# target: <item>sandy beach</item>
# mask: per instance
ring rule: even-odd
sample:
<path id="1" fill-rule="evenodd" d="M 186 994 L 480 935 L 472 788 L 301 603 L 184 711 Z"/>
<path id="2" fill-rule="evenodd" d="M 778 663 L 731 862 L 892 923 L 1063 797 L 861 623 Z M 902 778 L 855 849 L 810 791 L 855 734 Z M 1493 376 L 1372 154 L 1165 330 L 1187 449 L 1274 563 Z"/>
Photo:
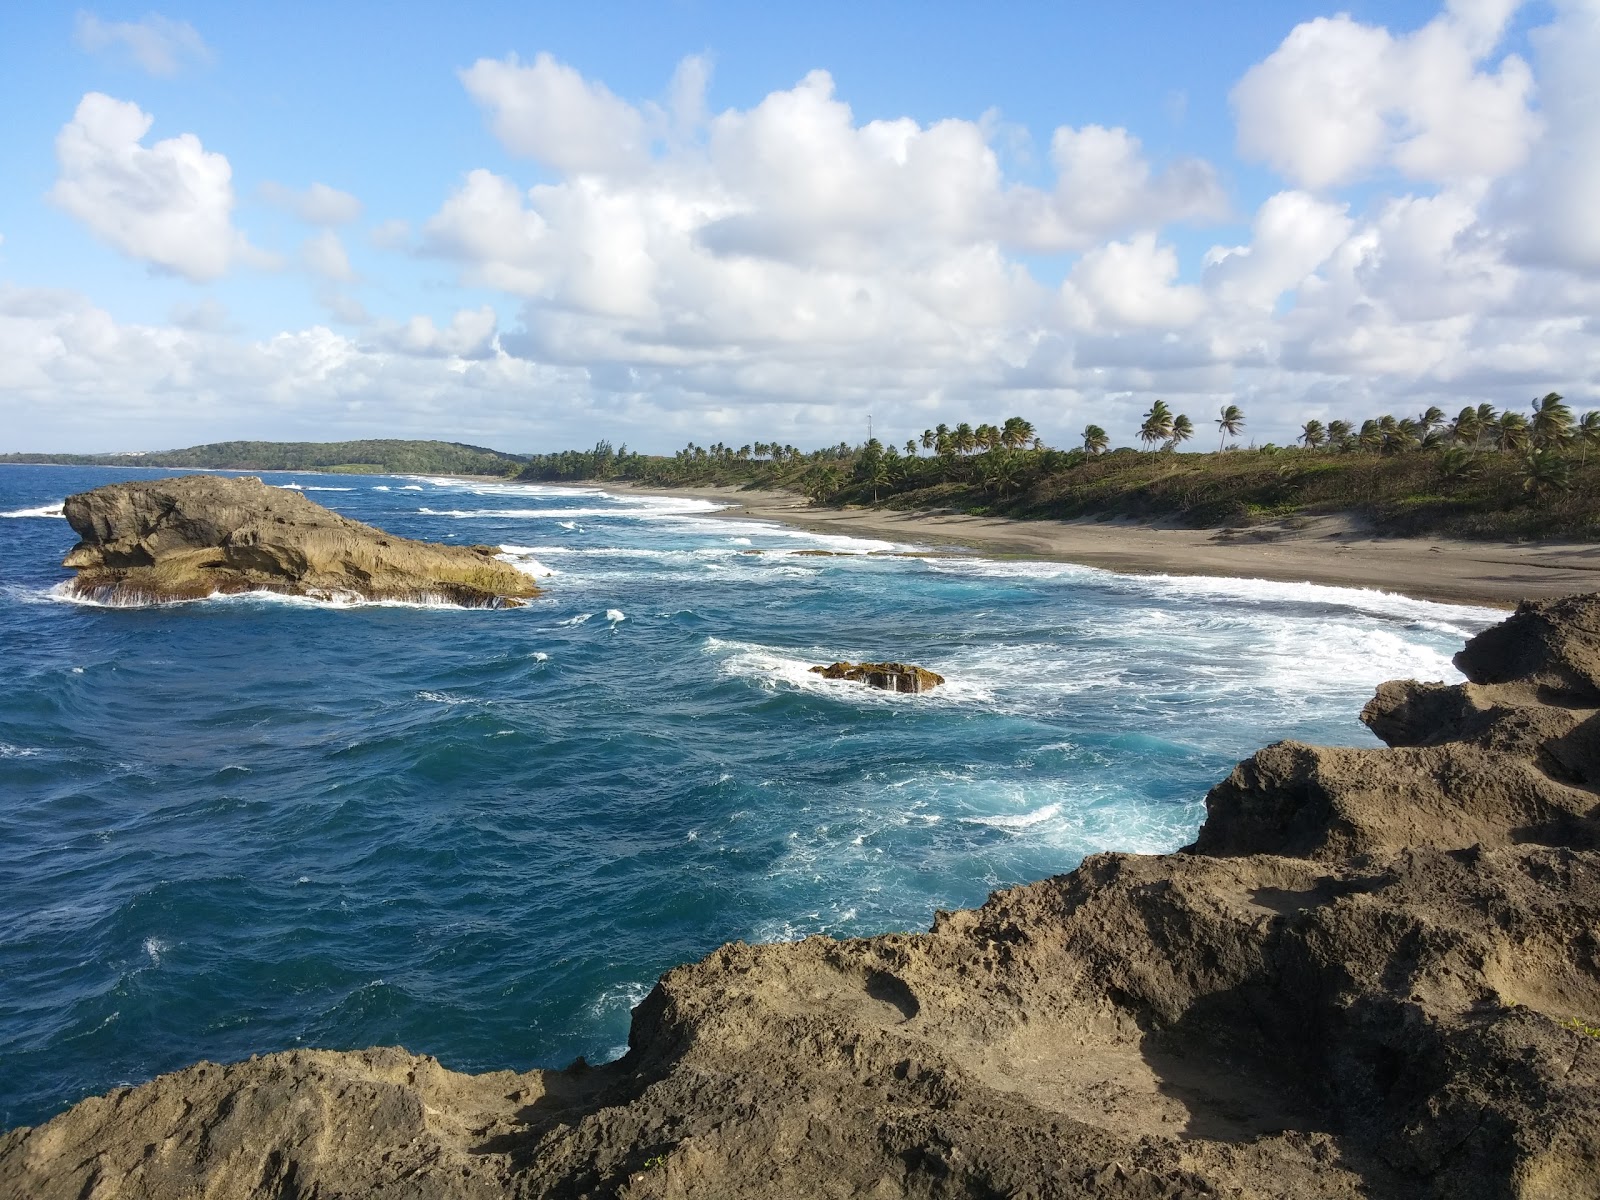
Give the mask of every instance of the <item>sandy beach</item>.
<path id="1" fill-rule="evenodd" d="M 776 521 L 813 531 L 884 539 L 939 551 L 967 551 L 989 556 L 1071 562 L 1123 573 L 1225 576 L 1381 589 L 1423 599 L 1509 608 L 1521 600 L 1600 590 L 1600 544 L 1570 542 L 1519 543 L 1373 537 L 1346 515 L 1325 516 L 1235 530 L 1198 530 L 1121 521 L 1025 521 L 942 512 L 905 512 L 882 509 L 814 507 L 799 494 L 724 487 L 663 488 L 610 481 L 600 485 L 607 490 L 706 498 L 728 505 L 719 515 Z"/>

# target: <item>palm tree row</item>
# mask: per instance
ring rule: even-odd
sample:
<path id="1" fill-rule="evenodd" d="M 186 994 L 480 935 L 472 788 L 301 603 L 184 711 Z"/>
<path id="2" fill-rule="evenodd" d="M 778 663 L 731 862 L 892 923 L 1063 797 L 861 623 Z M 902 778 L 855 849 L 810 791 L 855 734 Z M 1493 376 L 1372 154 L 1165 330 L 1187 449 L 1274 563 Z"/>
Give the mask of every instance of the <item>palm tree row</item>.
<path id="1" fill-rule="evenodd" d="M 909 439 L 905 445 L 907 455 L 915 456 L 918 445 L 940 456 L 966 456 L 978 451 L 1017 450 L 1032 445 L 1035 450 L 1042 447 L 1032 423 L 1019 416 L 1008 417 L 1000 426 L 985 423 L 974 426 L 964 422 L 952 428 L 944 424 L 923 431 L 920 439 Z"/>
<path id="2" fill-rule="evenodd" d="M 1444 411 L 1433 405 L 1415 418 L 1386 415 L 1364 421 L 1358 429 L 1345 421 L 1306 421 L 1298 439 L 1306 448 L 1393 454 L 1415 449 L 1491 449 L 1509 453 L 1554 452 L 1569 447 L 1579 447 L 1585 460 L 1589 449 L 1600 444 L 1600 412 L 1589 411 L 1577 419 L 1560 394 L 1552 392 L 1533 401 L 1531 417 L 1510 409 L 1500 412 L 1488 403 L 1464 407 L 1454 419 L 1447 419 Z"/>

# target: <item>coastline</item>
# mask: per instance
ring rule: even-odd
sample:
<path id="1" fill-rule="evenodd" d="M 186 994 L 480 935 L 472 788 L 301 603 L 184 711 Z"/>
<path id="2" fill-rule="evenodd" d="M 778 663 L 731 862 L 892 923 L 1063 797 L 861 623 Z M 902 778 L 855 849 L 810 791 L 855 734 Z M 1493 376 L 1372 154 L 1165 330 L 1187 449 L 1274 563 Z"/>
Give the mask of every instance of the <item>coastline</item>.
<path id="1" fill-rule="evenodd" d="M 1425 600 L 1508 609 L 1525 599 L 1545 599 L 1600 589 L 1600 545 L 1576 542 L 1471 542 L 1453 539 L 1374 537 L 1348 515 L 1329 515 L 1240 529 L 1200 529 L 1118 520 L 1024 520 L 943 512 L 818 508 L 796 493 L 715 486 L 673 488 L 616 481 L 551 484 L 714 500 L 729 506 L 709 516 L 772 521 L 815 532 L 874 538 L 994 557 L 1069 562 L 1124 574 L 1203 575 L 1378 589 Z"/>

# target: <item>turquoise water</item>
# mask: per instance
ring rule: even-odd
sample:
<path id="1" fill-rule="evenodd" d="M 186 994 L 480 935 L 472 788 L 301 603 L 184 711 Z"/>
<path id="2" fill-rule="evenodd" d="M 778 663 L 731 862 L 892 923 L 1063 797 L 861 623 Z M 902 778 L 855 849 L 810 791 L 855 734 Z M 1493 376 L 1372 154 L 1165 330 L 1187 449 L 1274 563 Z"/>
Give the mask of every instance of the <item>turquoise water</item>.
<path id="1" fill-rule="evenodd" d="M 1253 748 L 1280 738 L 1373 745 L 1355 715 L 1375 684 L 1390 677 L 1457 678 L 1448 658 L 1495 613 L 1312 585 L 1114 575 L 1069 565 L 869 554 L 902 548 L 707 516 L 708 502 L 427 479 L 273 474 L 329 507 L 411 537 L 502 545 L 547 588 L 528 608 L 498 612 L 383 605 L 339 607 L 252 596 L 132 610 L 62 601 L 60 558 L 76 539 L 57 512 L 67 493 L 155 471 L 0 466 L 0 1127 L 39 1121 L 84 1096 L 190 1063 L 291 1047 L 398 1043 L 463 1069 L 552 1065 L 620 1053 L 630 1010 L 664 969 L 726 942 L 925 928 L 936 908 L 976 905 L 993 889 L 1067 870 L 1094 850 L 1167 851 L 1192 838 L 1206 789 Z M 917 661 L 951 680 L 932 696 L 892 696 L 809 675 L 807 665 L 863 657 Z"/>

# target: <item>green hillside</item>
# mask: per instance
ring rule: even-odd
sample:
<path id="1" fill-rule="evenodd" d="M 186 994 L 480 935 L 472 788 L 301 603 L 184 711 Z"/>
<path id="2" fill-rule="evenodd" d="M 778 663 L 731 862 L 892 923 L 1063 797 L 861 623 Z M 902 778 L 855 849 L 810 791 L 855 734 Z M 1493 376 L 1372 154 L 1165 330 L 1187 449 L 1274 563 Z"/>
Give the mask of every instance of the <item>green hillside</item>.
<path id="1" fill-rule="evenodd" d="M 158 452 L 101 454 L 51 454 L 21 453 L 0 455 L 0 462 L 66 465 L 101 465 L 254 470 L 312 470 L 343 473 L 404 473 L 507 476 L 522 470 L 526 461 L 522 457 L 468 444 L 427 440 L 371 439 L 339 442 L 293 442 L 231 441 Z"/>

